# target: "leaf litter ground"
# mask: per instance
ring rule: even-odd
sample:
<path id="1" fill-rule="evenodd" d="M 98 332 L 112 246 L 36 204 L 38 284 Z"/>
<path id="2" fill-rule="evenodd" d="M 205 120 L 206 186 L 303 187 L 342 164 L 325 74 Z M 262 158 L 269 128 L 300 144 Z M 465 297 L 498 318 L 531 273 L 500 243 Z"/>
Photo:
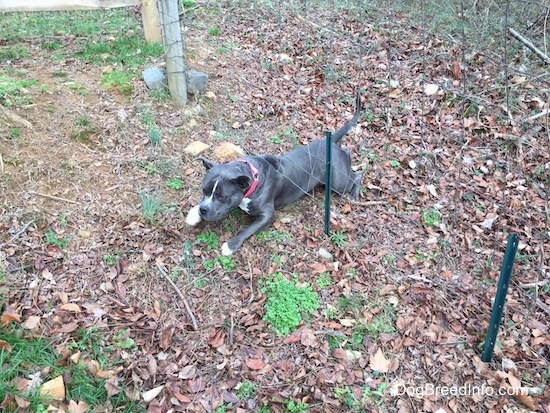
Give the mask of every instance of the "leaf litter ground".
<path id="1" fill-rule="evenodd" d="M 150 390 L 147 408 L 151 412 L 232 410 L 257 411 L 267 404 L 270 411 L 289 411 L 288 400 L 307 402 L 310 411 L 548 411 L 550 297 L 548 290 L 548 131 L 544 121 L 511 126 L 502 120 L 504 91 L 495 83 L 500 73 L 488 54 L 473 53 L 469 62 L 468 96 L 475 95 L 483 107 L 463 98 L 459 48 L 397 20 L 369 25 L 361 15 L 343 11 L 307 17 L 255 8 L 234 10 L 231 20 L 198 7 L 186 30 L 189 66 L 209 73 L 211 94 L 192 102 L 184 111 L 152 97 L 139 80 L 135 82 L 136 93 L 129 99 L 99 85 L 103 68 L 77 61 L 53 61 L 37 47 L 31 58 L 12 61 L 13 67 L 46 86 L 47 94 L 29 87 L 33 105 L 10 109 L 33 124 L 15 140 L 2 139 L 2 202 L 0 255 L 5 276 L 2 287 L 4 317 L 15 312 L 31 336 L 49 337 L 63 350 L 80 332 L 92 327 L 101 333 L 106 347 L 131 337 L 135 347 L 115 346 L 109 355 L 123 366 L 106 374 L 109 395 L 123 390 Z M 318 191 L 279 213 L 272 237 L 249 239 L 233 259 L 236 268 L 229 270 L 216 261 L 219 253 L 196 241 L 198 233 L 212 230 L 224 242 L 247 220 L 236 214 L 223 222 L 190 229 L 184 225 L 184 213 L 199 200 L 202 168 L 182 150 L 194 139 L 216 146 L 224 139 L 238 143 L 249 153 L 281 153 L 337 128 L 352 114 L 354 89 L 361 88 L 366 109 L 358 127 L 343 140 L 357 166 L 365 170 L 363 199 L 357 203 L 334 198 L 333 241 L 323 235 L 323 191 Z M 279 338 L 264 321 L 266 297 L 260 289 L 261 281 L 276 272 L 309 284 L 319 293 L 320 307 L 295 333 Z M 494 361 L 487 366 L 479 361 L 506 241 L 509 232 L 518 232 L 521 242 Z M 518 87 L 521 103 L 510 116 L 520 119 L 526 117 L 525 107 L 541 100 L 526 81 Z M 140 194 L 162 197 L 160 209 L 150 224 L 143 217 Z M 427 391 L 428 387 L 492 389 L 490 393 L 414 395 L 410 391 Z M 179 297 L 160 272 L 167 272 L 186 298 L 199 326 L 196 330 Z M 144 118 L 151 117 L 163 136 L 161 146 L 151 146 Z M 76 119 L 86 116 L 94 127 L 84 140 L 77 139 Z M 528 396 L 497 393 L 518 386 L 536 389 Z M 87 93 L 80 93 L 54 74 L 64 72 Z M 165 187 L 166 178 L 182 179 L 182 190 Z M 317 253 L 322 246 L 335 257 L 329 263 Z M 256 384 L 256 392 L 238 392 L 248 382 Z M 322 21 L 339 30 L 331 30 L 310 21 Z M 218 27 L 214 37 L 205 28 Z M 410 394 L 391 394 L 406 388 Z M 428 225 L 430 210 L 436 221 Z"/>

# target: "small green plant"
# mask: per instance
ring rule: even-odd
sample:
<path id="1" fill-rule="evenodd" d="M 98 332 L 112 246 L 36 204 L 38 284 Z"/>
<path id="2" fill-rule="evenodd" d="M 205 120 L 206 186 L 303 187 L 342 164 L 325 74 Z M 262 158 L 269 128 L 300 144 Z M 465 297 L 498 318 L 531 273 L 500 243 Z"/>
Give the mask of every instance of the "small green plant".
<path id="1" fill-rule="evenodd" d="M 282 141 L 281 137 L 277 135 L 273 135 L 271 138 L 271 142 L 274 144 L 281 144 L 282 142 Z"/>
<path id="2" fill-rule="evenodd" d="M 226 271 L 230 271 L 235 269 L 236 265 L 233 260 L 232 256 L 218 256 L 218 261 L 222 268 Z"/>
<path id="3" fill-rule="evenodd" d="M 265 308 L 264 320 L 269 323 L 275 332 L 280 335 L 287 335 L 297 327 L 305 316 L 314 312 L 319 306 L 318 294 L 308 285 L 298 286 L 296 282 L 286 281 L 281 273 L 275 273 L 267 280 L 261 290 L 267 297 Z"/>
<path id="4" fill-rule="evenodd" d="M 106 264 L 110 266 L 114 266 L 117 262 L 118 256 L 117 254 L 106 254 L 104 255 L 103 256 L 103 260 Z"/>
<path id="5" fill-rule="evenodd" d="M 396 169 L 401 167 L 401 165 L 400 161 L 396 160 L 391 160 L 389 163 L 392 168 L 396 168 Z"/>
<path id="6" fill-rule="evenodd" d="M 201 233 L 197 235 L 196 240 L 201 243 L 205 244 L 208 250 L 213 250 L 218 249 L 219 245 L 219 239 L 217 234 L 211 231 L 207 231 Z"/>
<path id="7" fill-rule="evenodd" d="M 46 231 L 45 236 L 45 241 L 47 244 L 55 246 L 59 248 L 64 248 L 68 245 L 69 241 L 67 238 L 63 238 L 59 237 L 51 228 Z"/>
<path id="8" fill-rule="evenodd" d="M 149 224 L 154 224 L 155 220 L 155 216 L 161 209 L 161 196 L 159 192 L 151 193 L 143 190 L 139 192 L 139 196 L 141 201 L 142 207 L 142 212 L 145 219 Z"/>
<path id="9" fill-rule="evenodd" d="M 257 385 L 252 382 L 246 381 L 241 383 L 237 390 L 237 397 L 242 400 L 243 399 L 251 399 L 255 397 L 257 393 Z"/>
<path id="10" fill-rule="evenodd" d="M 21 136 L 21 130 L 17 128 L 13 128 L 12 130 L 11 128 L 8 134 L 8 139 L 11 140 L 15 140 Z"/>
<path id="11" fill-rule="evenodd" d="M 392 267 L 394 266 L 396 262 L 396 258 L 393 254 L 389 253 L 388 253 L 383 256 L 382 257 L 381 261 L 383 265 L 390 267 Z"/>
<path id="12" fill-rule="evenodd" d="M 177 178 L 170 178 L 165 181 L 165 185 L 170 188 L 175 190 L 179 190 L 182 189 L 183 185 L 183 183 L 181 179 Z"/>
<path id="13" fill-rule="evenodd" d="M 221 34 L 221 32 L 220 28 L 216 27 L 212 27 L 208 29 L 208 34 L 213 36 L 217 36 Z"/>
<path id="14" fill-rule="evenodd" d="M 133 76 L 127 72 L 120 70 L 114 70 L 104 74 L 100 82 L 101 86 L 107 89 L 113 89 L 117 90 L 120 94 L 126 96 L 130 95 L 134 92 L 134 88 L 131 82 Z"/>
<path id="15" fill-rule="evenodd" d="M 287 409 L 289 413 L 306 413 L 309 406 L 307 403 L 304 403 L 300 401 L 297 402 L 291 399 L 287 401 L 286 406 Z"/>
<path id="16" fill-rule="evenodd" d="M 442 217 L 441 213 L 437 210 L 433 208 L 431 209 L 425 209 L 422 216 L 424 224 L 429 227 L 433 227 L 437 225 L 442 222 Z"/>
<path id="17" fill-rule="evenodd" d="M 347 243 L 347 236 L 345 235 L 345 231 L 346 230 L 342 229 L 341 230 L 335 231 L 330 234 L 330 239 L 334 246 L 338 247 L 342 247 L 346 245 Z"/>
<path id="18" fill-rule="evenodd" d="M 292 235 L 288 231 L 284 230 L 271 230 L 267 231 L 263 231 L 257 234 L 256 239 L 261 242 L 267 242 L 274 241 L 278 243 L 284 242 L 288 242 L 292 241 Z"/>
<path id="19" fill-rule="evenodd" d="M 159 129 L 155 127 L 152 127 L 148 132 L 148 137 L 151 144 L 151 145 L 156 146 L 160 145 L 161 141 L 161 134 Z"/>
<path id="20" fill-rule="evenodd" d="M 25 95 L 25 91 L 29 88 L 35 86 L 39 86 L 38 81 L 30 79 L 20 79 L 11 77 L 6 75 L 0 74 L 0 103 L 8 107 L 17 104 L 30 104 L 29 97 Z"/>
<path id="21" fill-rule="evenodd" d="M 362 396 L 362 404 L 365 406 L 369 404 L 369 401 L 374 403 L 379 406 L 384 402 L 384 395 L 390 384 L 386 382 L 380 382 L 375 390 L 372 389 L 368 386 L 364 386 Z"/>
<path id="22" fill-rule="evenodd" d="M 80 117 L 78 117 L 75 121 L 75 125 L 79 127 L 86 127 L 90 125 L 91 123 L 90 119 L 86 117 L 82 116 Z"/>
<path id="23" fill-rule="evenodd" d="M 320 288 L 325 288 L 329 287 L 332 283 L 332 281 L 331 277 L 329 273 L 325 272 L 326 273 L 321 273 L 318 277 L 316 281 L 316 283 L 319 287 Z"/>

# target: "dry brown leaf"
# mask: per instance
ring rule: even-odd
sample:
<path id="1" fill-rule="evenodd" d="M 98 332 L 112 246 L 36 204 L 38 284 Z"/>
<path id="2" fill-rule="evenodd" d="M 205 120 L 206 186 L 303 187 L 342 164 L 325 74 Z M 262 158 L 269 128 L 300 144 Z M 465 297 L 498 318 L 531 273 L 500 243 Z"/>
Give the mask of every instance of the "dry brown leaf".
<path id="1" fill-rule="evenodd" d="M 6 327 L 13 321 L 14 322 L 20 323 L 21 319 L 20 315 L 16 313 L 12 306 L 8 305 L 0 318 L 0 321 L 3 326 Z"/>
<path id="2" fill-rule="evenodd" d="M 18 407 L 22 409 L 27 409 L 30 405 L 30 401 L 27 400 L 22 397 L 15 395 L 14 397 Z"/>
<path id="3" fill-rule="evenodd" d="M 1 340 L 0 341 L 0 351 L 5 351 L 8 353 L 12 351 L 12 347 L 11 346 L 7 341 Z"/>
<path id="4" fill-rule="evenodd" d="M 171 347 L 172 343 L 172 338 L 174 330 L 173 326 L 172 328 L 167 328 L 160 334 L 159 341 L 159 346 L 164 350 L 165 350 Z"/>
<path id="5" fill-rule="evenodd" d="M 381 349 L 378 349 L 378 350 L 375 355 L 371 355 L 370 357 L 370 361 L 369 365 L 372 370 L 377 371 L 381 373 L 385 373 L 388 372 L 390 365 L 390 361 L 386 359 Z"/>
<path id="6" fill-rule="evenodd" d="M 184 403 L 190 403 L 191 401 L 191 399 L 189 397 L 182 394 L 178 392 L 173 392 L 173 395 L 179 402 Z"/>
<path id="7" fill-rule="evenodd" d="M 206 384 L 204 380 L 200 378 L 196 380 L 189 380 L 188 383 L 189 387 L 192 392 L 192 393 L 196 393 L 202 391 L 206 388 Z"/>
<path id="8" fill-rule="evenodd" d="M 195 377 L 196 375 L 196 369 L 195 365 L 190 365 L 183 367 L 183 369 L 179 372 L 178 377 L 178 378 L 185 379 L 190 379 Z"/>
<path id="9" fill-rule="evenodd" d="M 161 392 L 164 388 L 166 386 L 162 385 L 149 390 L 142 393 L 142 397 L 145 402 L 148 403 L 154 400 Z"/>
<path id="10" fill-rule="evenodd" d="M 41 318 L 40 316 L 29 316 L 21 325 L 24 329 L 31 330 L 36 328 L 39 327 Z"/>
<path id="11" fill-rule="evenodd" d="M 220 330 L 216 331 L 215 329 L 212 329 L 210 333 L 210 337 L 208 343 L 211 347 L 216 348 L 217 348 L 224 344 L 224 342 L 226 335 L 224 331 Z"/>
<path id="12" fill-rule="evenodd" d="M 68 333 L 72 332 L 78 328 L 78 324 L 75 322 L 70 322 L 72 323 L 67 323 L 62 325 L 57 331 L 57 332 L 64 333 Z"/>
<path id="13" fill-rule="evenodd" d="M 301 338 L 301 344 L 307 347 L 311 347 L 316 346 L 319 344 L 317 339 L 315 335 L 311 329 L 307 328 L 302 331 Z"/>
<path id="14" fill-rule="evenodd" d="M 108 398 L 110 398 L 120 393 L 121 389 L 119 385 L 119 379 L 117 376 L 113 376 L 105 381 L 105 390 L 106 388 Z"/>
<path id="15" fill-rule="evenodd" d="M 61 310 L 79 313 L 81 312 L 81 307 L 74 303 L 68 303 L 66 304 L 62 304 L 60 307 Z"/>
<path id="16" fill-rule="evenodd" d="M 63 376 L 59 376 L 49 381 L 44 383 L 40 388 L 40 395 L 45 399 L 61 401 L 65 399 L 65 390 Z"/>
<path id="17" fill-rule="evenodd" d="M 265 364 L 262 359 L 258 358 L 250 358 L 248 356 L 245 360 L 245 364 L 252 370 L 258 370 L 262 369 L 265 365 Z"/>
<path id="18" fill-rule="evenodd" d="M 82 401 L 78 401 L 78 403 L 73 400 L 72 399 L 69 403 L 68 410 L 69 413 L 84 413 L 88 411 L 90 407 L 89 405 Z"/>

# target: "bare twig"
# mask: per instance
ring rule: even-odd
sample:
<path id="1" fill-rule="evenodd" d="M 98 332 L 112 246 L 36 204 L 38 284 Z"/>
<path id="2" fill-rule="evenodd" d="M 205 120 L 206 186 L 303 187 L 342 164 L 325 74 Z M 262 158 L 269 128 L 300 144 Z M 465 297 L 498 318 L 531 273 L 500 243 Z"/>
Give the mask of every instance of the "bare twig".
<path id="1" fill-rule="evenodd" d="M 10 240 L 10 242 L 12 242 L 18 238 L 22 233 L 26 231 L 26 230 L 35 220 L 33 219 L 24 225 L 22 229 L 13 236 L 12 237 Z"/>
<path id="2" fill-rule="evenodd" d="M 521 42 L 527 47 L 540 57 L 545 63 L 550 65 L 550 57 L 547 55 L 542 51 L 535 46 L 530 40 L 526 38 L 516 31 L 513 28 L 509 27 L 509 31 L 512 35 L 514 37 Z"/>
<path id="3" fill-rule="evenodd" d="M 63 202 L 74 204 L 78 203 L 77 202 L 72 200 L 67 199 L 51 195 L 41 193 L 33 191 L 31 191 L 29 192 L 38 196 L 53 200 Z"/>
<path id="4" fill-rule="evenodd" d="M 161 274 L 170 284 L 183 302 L 189 317 L 192 322 L 194 330 L 198 330 L 198 324 L 194 315 L 189 305 L 187 300 L 175 283 L 171 280 L 169 276 L 162 266 L 157 262 L 156 264 L 158 269 Z"/>
<path id="5" fill-rule="evenodd" d="M 548 109 L 546 109 L 541 112 L 532 116 L 528 117 L 527 120 L 531 120 L 529 121 L 535 120 L 541 117 L 545 116 L 550 113 L 550 110 Z"/>

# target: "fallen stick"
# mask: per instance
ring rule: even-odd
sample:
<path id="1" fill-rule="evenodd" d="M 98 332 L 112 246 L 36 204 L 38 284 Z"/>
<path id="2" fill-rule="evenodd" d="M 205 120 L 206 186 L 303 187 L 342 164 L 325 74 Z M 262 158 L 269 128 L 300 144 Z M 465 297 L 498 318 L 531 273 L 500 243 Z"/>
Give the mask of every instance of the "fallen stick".
<path id="1" fill-rule="evenodd" d="M 194 330 L 198 330 L 198 324 L 195 318 L 189 305 L 187 300 L 182 293 L 175 283 L 171 280 L 169 276 L 166 272 L 157 261 L 156 263 L 157 267 L 162 276 L 168 281 L 183 302 L 187 312 L 192 322 Z"/>
<path id="2" fill-rule="evenodd" d="M 77 202 L 75 201 L 63 198 L 37 192 L 33 191 L 30 191 L 30 193 L 49 199 L 62 202 L 70 203 L 72 204 L 76 204 Z"/>
<path id="3" fill-rule="evenodd" d="M 13 236 L 12 237 L 9 242 L 12 242 L 16 240 L 22 233 L 26 231 L 26 230 L 35 220 L 33 219 L 24 225 L 22 229 Z"/>
<path id="4" fill-rule="evenodd" d="M 545 54 L 544 52 L 539 49 L 529 40 L 513 29 L 513 28 L 509 27 L 509 31 L 512 35 L 514 37 L 521 42 L 527 47 L 530 49 L 549 65 L 550 65 L 550 57 Z"/>

